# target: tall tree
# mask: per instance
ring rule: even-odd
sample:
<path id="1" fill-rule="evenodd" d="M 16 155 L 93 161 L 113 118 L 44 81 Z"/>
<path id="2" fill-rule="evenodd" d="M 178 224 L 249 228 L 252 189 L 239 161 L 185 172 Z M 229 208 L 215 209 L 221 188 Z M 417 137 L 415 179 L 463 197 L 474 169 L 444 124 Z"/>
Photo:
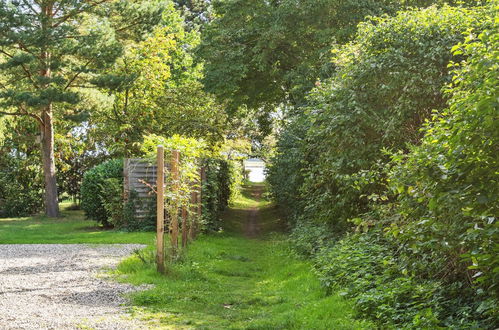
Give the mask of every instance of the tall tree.
<path id="1" fill-rule="evenodd" d="M 141 154 L 140 145 L 144 135 L 154 134 L 167 137 L 175 134 L 204 139 L 213 143 L 222 140 L 226 123 L 226 115 L 211 95 L 205 93 L 199 80 L 202 78 L 202 65 L 195 62 L 192 50 L 199 42 L 199 34 L 196 30 L 186 31 L 179 11 L 171 3 L 163 12 L 163 20 L 145 40 L 128 45 L 123 56 L 112 67 L 107 74 L 96 80 L 97 84 L 104 83 L 104 92 L 112 96 L 112 106 L 102 108 L 93 112 L 90 119 L 96 136 L 112 154 L 127 157 Z M 109 90 L 107 86 L 109 81 L 115 81 L 116 76 L 126 77 Z"/>
<path id="2" fill-rule="evenodd" d="M 196 28 L 201 28 L 213 18 L 211 7 L 211 0 L 175 0 L 175 4 L 182 14 L 185 20 L 186 27 L 190 30 Z"/>
<path id="3" fill-rule="evenodd" d="M 344 44 L 350 40 L 357 30 L 357 25 L 368 16 L 377 16 L 394 13 L 409 6 L 424 7 L 445 2 L 441 0 L 314 0 L 212 0 L 213 19 L 203 30 L 202 44 L 199 48 L 199 53 L 206 63 L 205 67 L 206 73 L 204 81 L 207 90 L 217 95 L 220 99 L 229 103 L 228 109 L 233 111 L 244 105 L 259 110 L 262 115 L 272 110 L 279 104 L 299 105 L 305 103 L 305 96 L 314 86 L 317 80 L 331 77 L 336 68 L 331 63 L 331 50 L 335 44 Z M 452 0 L 446 2 L 473 4 L 478 1 L 472 0 Z"/>
<path id="4" fill-rule="evenodd" d="M 163 5 L 161 1 L 73 0 L 4 0 L 0 4 L 0 71 L 6 78 L 2 84 L 0 111 L 0 115 L 28 116 L 37 121 L 39 125 L 45 188 L 45 202 L 46 214 L 52 218 L 59 215 L 54 150 L 54 120 L 58 113 L 58 107 L 62 104 L 77 104 L 80 100 L 78 90 L 85 87 L 104 69 L 114 63 L 116 59 L 122 55 L 123 39 L 138 39 L 160 21 Z"/>

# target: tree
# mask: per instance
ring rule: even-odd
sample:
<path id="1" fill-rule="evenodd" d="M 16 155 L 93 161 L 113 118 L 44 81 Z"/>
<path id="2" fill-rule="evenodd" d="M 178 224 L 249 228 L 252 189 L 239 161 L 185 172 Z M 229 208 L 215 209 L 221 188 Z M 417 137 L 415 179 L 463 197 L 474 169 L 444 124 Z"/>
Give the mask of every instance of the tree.
<path id="1" fill-rule="evenodd" d="M 196 28 L 201 28 L 210 21 L 213 17 L 211 9 L 211 1 L 207 0 L 175 0 L 176 7 L 180 10 L 185 20 L 186 26 L 189 30 Z"/>
<path id="2" fill-rule="evenodd" d="M 45 207 L 47 216 L 54 217 L 59 215 L 54 150 L 54 118 L 59 115 L 58 108 L 61 104 L 77 104 L 80 100 L 78 89 L 88 87 L 90 82 L 104 69 L 112 64 L 123 52 L 123 39 L 137 39 L 159 22 L 162 10 L 161 1 L 129 1 L 95 0 L 91 1 L 79 0 L 8 0 L 0 2 L 0 51 L 1 57 L 0 71 L 7 77 L 0 95 L 2 109 L 0 115 L 27 116 L 37 121 L 39 126 L 45 187 Z"/>
<path id="3" fill-rule="evenodd" d="M 176 9 L 171 4 L 164 12 L 162 21 L 149 37 L 139 43 L 129 44 L 123 56 L 96 83 L 105 87 L 102 91 L 106 92 L 110 82 L 116 81 L 109 94 L 112 99 L 112 105 L 101 109 L 93 113 L 91 120 L 100 139 L 113 154 L 127 157 L 141 154 L 140 145 L 145 135 L 154 134 L 168 137 L 177 134 L 197 138 L 201 137 L 210 142 L 222 141 L 227 117 L 213 97 L 205 92 L 199 80 L 202 76 L 201 65 L 193 60 L 192 48 L 199 42 L 199 34 L 195 31 L 185 31 L 182 18 Z M 115 79 L 122 76 L 126 79 Z"/>
<path id="4" fill-rule="evenodd" d="M 390 158 L 385 150 L 401 150 L 407 153 L 407 143 L 419 143 L 422 135 L 420 129 L 426 119 L 430 118 L 432 110 L 443 110 L 446 106 L 447 97 L 441 92 L 442 87 L 452 79 L 448 64 L 454 58 L 449 50 L 464 38 L 463 33 L 469 29 L 480 29 L 483 9 L 465 9 L 446 6 L 439 8 L 433 6 L 423 10 L 403 11 L 393 17 L 377 18 L 361 24 L 355 40 L 335 51 L 337 72 L 332 79 L 320 82 L 308 98 L 308 104 L 286 129 L 279 144 L 279 148 L 269 180 L 274 183 L 274 192 L 301 196 L 302 203 L 294 203 L 293 207 L 304 206 L 297 211 L 307 218 L 329 223 L 338 233 L 346 230 L 352 225 L 348 220 L 371 210 L 372 202 L 385 192 L 382 170 Z M 293 185 L 279 178 L 285 171 L 278 166 L 299 169 L 298 178 L 294 178 L 298 185 Z M 297 153 L 301 154 L 300 158 L 292 157 Z"/>

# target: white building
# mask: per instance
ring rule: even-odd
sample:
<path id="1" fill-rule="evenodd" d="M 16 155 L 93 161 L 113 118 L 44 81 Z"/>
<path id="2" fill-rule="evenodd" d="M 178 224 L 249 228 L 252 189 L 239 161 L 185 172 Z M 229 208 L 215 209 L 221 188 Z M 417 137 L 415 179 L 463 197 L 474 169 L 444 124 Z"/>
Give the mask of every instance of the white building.
<path id="1" fill-rule="evenodd" d="M 244 160 L 244 169 L 249 172 L 248 179 L 252 182 L 263 182 L 265 179 L 265 163 L 263 160 L 256 158 L 251 158 L 253 159 L 248 159 Z"/>

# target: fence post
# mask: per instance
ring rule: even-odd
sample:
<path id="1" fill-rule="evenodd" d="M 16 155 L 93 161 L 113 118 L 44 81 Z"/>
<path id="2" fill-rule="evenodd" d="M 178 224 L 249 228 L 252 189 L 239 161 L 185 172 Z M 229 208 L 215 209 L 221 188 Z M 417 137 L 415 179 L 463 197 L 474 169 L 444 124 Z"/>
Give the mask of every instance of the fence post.
<path id="1" fill-rule="evenodd" d="M 195 237 L 196 228 L 197 226 L 195 213 L 197 212 L 197 191 L 193 190 L 192 189 L 190 198 L 191 208 L 190 217 L 189 232 L 188 237 L 189 235 L 189 240 L 193 240 Z"/>
<path id="2" fill-rule="evenodd" d="M 181 213 L 182 217 L 182 246 L 184 249 L 187 245 L 188 241 L 188 237 L 187 218 L 187 209 L 185 205 L 181 207 L 183 208 L 182 209 Z"/>
<path id="3" fill-rule="evenodd" d="M 173 211 L 170 216 L 170 230 L 171 242 L 172 256 L 176 256 L 177 251 L 178 247 L 178 234 L 179 230 L 178 219 L 178 210 L 179 202 L 178 204 L 179 182 L 179 157 L 180 159 L 179 151 L 173 149 L 172 153 L 171 166 L 172 178 L 173 182 L 172 187 L 173 197 L 172 204 Z"/>
<path id="4" fill-rule="evenodd" d="M 201 167 L 199 171 L 200 171 L 200 176 L 199 189 L 197 195 L 197 211 L 198 219 L 201 220 L 202 216 L 202 189 L 203 183 L 206 179 L 206 171 L 204 167 Z M 194 235 L 195 237 L 196 235 L 199 230 L 199 226 L 197 226 Z"/>
<path id="5" fill-rule="evenodd" d="M 163 274 L 166 272 L 165 266 L 164 249 L 164 148 L 162 145 L 158 145 L 157 150 L 157 206 L 157 233 L 156 237 L 157 245 L 157 271 Z"/>

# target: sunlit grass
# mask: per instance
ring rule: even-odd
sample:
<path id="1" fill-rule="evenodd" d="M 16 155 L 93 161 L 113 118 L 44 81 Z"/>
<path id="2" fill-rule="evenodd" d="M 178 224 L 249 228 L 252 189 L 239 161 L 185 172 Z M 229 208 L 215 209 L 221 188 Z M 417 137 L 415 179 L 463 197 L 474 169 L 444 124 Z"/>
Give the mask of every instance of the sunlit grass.
<path id="1" fill-rule="evenodd" d="M 369 322 L 356 320 L 351 305 L 339 295 L 326 296 L 318 280 L 311 271 L 311 264 L 295 256 L 290 248 L 284 234 L 268 232 L 283 227 L 277 216 L 276 211 L 268 201 L 259 201 L 251 196 L 254 187 L 247 187 L 242 196 L 224 216 L 224 222 L 232 229 L 201 237 L 190 246 L 180 261 L 168 266 L 169 275 L 163 276 L 157 273 L 153 262 L 154 254 L 151 248 L 122 262 L 116 271 L 120 280 L 136 284 L 154 284 L 153 288 L 132 295 L 132 314 L 147 321 L 152 325 L 163 328 L 234 329 L 360 329 L 373 327 Z M 248 239 L 237 233 L 238 225 L 245 220 L 250 210 L 255 207 L 262 207 L 259 221 L 265 232 L 265 239 Z"/>
<path id="2" fill-rule="evenodd" d="M 41 215 L 29 217 L 13 218 L 0 218 L 0 244 L 37 244 L 60 243 L 90 243 L 94 244 L 105 243 L 129 243 L 152 244 L 154 237 L 154 233 L 143 232 L 133 233 L 123 232 L 105 229 L 100 226 L 94 221 L 90 220 L 86 220 L 82 211 L 76 211 L 68 210 L 70 203 L 61 203 L 61 217 L 56 219 L 51 219 Z"/>

